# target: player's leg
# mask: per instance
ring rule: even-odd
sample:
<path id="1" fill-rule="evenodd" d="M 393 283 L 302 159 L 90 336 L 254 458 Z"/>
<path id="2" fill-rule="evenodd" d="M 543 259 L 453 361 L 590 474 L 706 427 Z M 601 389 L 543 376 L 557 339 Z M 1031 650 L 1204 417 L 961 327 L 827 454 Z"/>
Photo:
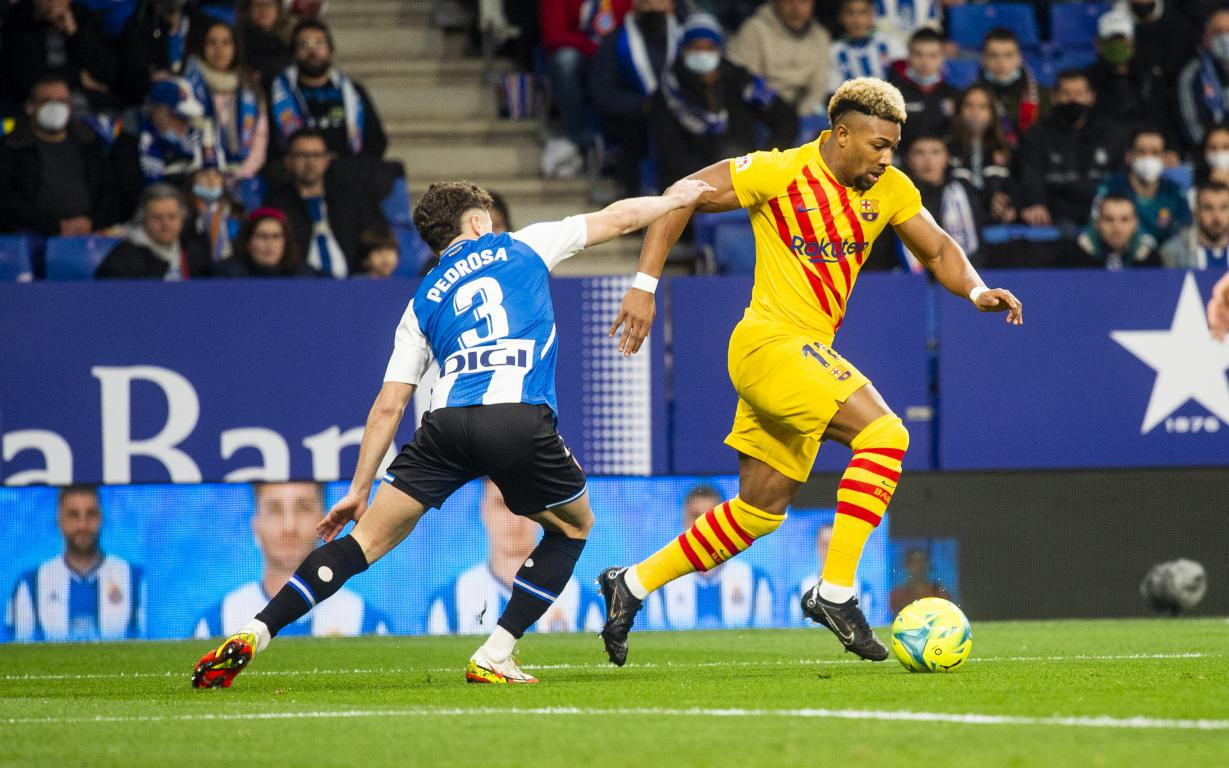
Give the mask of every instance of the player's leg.
<path id="1" fill-rule="evenodd" d="M 471 658 L 466 672 L 469 682 L 521 683 L 537 681 L 520 670 L 513 655 L 517 641 L 556 601 L 569 582 L 593 524 L 584 474 L 555 428 L 555 417 L 548 407 L 519 405 L 501 408 L 493 420 L 499 432 L 486 443 L 487 460 L 500 467 L 490 473 L 511 512 L 528 517 L 543 526 L 543 536 L 515 575 L 512 594 L 490 637 Z M 509 466 L 507 456 L 520 456 Z"/>
<path id="2" fill-rule="evenodd" d="M 888 650 L 871 631 L 857 602 L 854 587 L 857 567 L 867 540 L 882 519 L 900 477 L 903 458 L 908 446 L 908 433 L 900 419 L 893 413 L 869 381 L 846 400 L 829 424 L 823 439 L 839 442 L 852 448 L 853 455 L 838 488 L 837 507 L 832 536 L 819 583 L 802 596 L 802 608 L 805 615 L 832 630 L 848 650 L 870 660 L 884 660 Z"/>
<path id="3" fill-rule="evenodd" d="M 228 687 L 256 653 L 264 650 L 281 629 L 299 619 L 322 601 L 336 593 L 349 579 L 363 571 L 394 547 L 411 532 L 427 508 L 423 503 L 390 485 L 381 484 L 371 505 L 356 524 L 351 534 L 337 539 L 313 550 L 298 568 L 287 583 L 247 625 L 204 656 L 195 668 L 192 679 L 194 687 Z"/>

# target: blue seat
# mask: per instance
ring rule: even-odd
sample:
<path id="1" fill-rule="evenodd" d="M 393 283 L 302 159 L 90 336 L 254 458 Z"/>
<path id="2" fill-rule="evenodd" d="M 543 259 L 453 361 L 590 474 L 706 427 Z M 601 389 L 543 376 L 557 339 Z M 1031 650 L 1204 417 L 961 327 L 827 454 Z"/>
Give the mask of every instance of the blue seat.
<path id="1" fill-rule="evenodd" d="M 234 28 L 236 19 L 236 9 L 232 6 L 204 4 L 198 8 L 202 13 L 208 17 L 222 21 Z"/>
<path id="2" fill-rule="evenodd" d="M 31 246 L 29 238 L 23 235 L 0 235 L 0 282 L 30 282 L 33 278 L 31 255 Z"/>
<path id="3" fill-rule="evenodd" d="M 694 248 L 711 251 L 715 246 L 717 228 L 723 225 L 737 225 L 750 226 L 749 216 L 746 210 L 741 208 L 730 211 L 713 213 L 696 213 L 691 220 Z"/>
<path id="4" fill-rule="evenodd" d="M 236 187 L 236 191 L 240 201 L 248 212 L 252 211 L 261 206 L 265 192 L 265 184 L 261 176 L 255 176 L 250 178 L 238 180 Z"/>
<path id="5" fill-rule="evenodd" d="M 976 82 L 980 73 L 980 62 L 975 59 L 948 59 L 945 66 L 944 77 L 949 84 L 959 89 L 964 89 Z"/>
<path id="6" fill-rule="evenodd" d="M 1194 185 L 1194 171 L 1193 166 L 1189 163 L 1185 163 L 1180 165 L 1163 169 L 1162 178 L 1169 180 L 1176 184 L 1183 190 L 1188 190 Z"/>
<path id="7" fill-rule="evenodd" d="M 120 238 L 92 235 L 75 237 L 56 237 L 48 240 L 45 253 L 47 280 L 52 281 L 65 281 L 92 280 L 97 269 L 108 253 L 120 242 Z"/>
<path id="8" fill-rule="evenodd" d="M 1039 42 L 1038 26 L 1031 5 L 1023 3 L 992 3 L 988 4 L 971 4 L 951 6 L 945 10 L 949 38 L 963 48 L 980 52 L 986 34 L 992 29 L 999 27 L 1007 28 L 1015 33 L 1022 47 L 1035 47 Z"/>
<path id="9" fill-rule="evenodd" d="M 400 225 L 394 224 L 391 228 L 398 242 L 399 260 L 394 276 L 400 277 L 415 278 L 420 276 L 424 267 L 434 256 L 430 248 L 421 237 L 413 225 Z"/>
<path id="10" fill-rule="evenodd" d="M 1024 59 L 1026 64 L 1032 72 L 1038 83 L 1043 86 L 1048 88 L 1053 86 L 1057 69 L 1053 61 L 1044 54 L 1032 51 L 1024 51 Z"/>
<path id="11" fill-rule="evenodd" d="M 1034 227 L 1023 224 L 1014 224 L 1010 225 L 996 225 L 983 228 L 981 236 L 984 245 L 998 245 L 1012 241 L 1022 241 L 1038 243 L 1053 243 L 1061 239 L 1062 233 L 1059 228 L 1042 226 Z"/>
<path id="12" fill-rule="evenodd" d="M 111 39 L 118 39 L 128 20 L 136 10 L 139 3 L 138 0 L 80 0 L 84 6 L 98 15 L 102 23 L 104 35 Z"/>
<path id="13" fill-rule="evenodd" d="M 397 176 L 388 194 L 380 203 L 381 212 L 390 225 L 399 225 L 412 226 L 412 216 L 408 189 L 405 176 Z"/>
<path id="14" fill-rule="evenodd" d="M 827 130 L 830 126 L 828 117 L 826 113 L 817 114 L 803 115 L 799 117 L 799 125 L 798 144 L 802 144 L 815 140 L 823 130 Z"/>
<path id="15" fill-rule="evenodd" d="M 1053 52 L 1050 60 L 1055 74 L 1070 69 L 1084 69 L 1092 65 L 1097 60 L 1097 54 L 1095 50 L 1089 47 L 1077 48 L 1058 49 Z"/>
<path id="16" fill-rule="evenodd" d="M 1109 3 L 1058 2 L 1053 4 L 1050 9 L 1051 25 L 1051 43 L 1057 47 L 1091 47 L 1096 37 L 1098 19 L 1112 8 Z"/>
<path id="17" fill-rule="evenodd" d="M 716 271 L 721 274 L 750 275 L 754 273 L 756 249 L 754 232 L 749 222 L 720 224 L 716 229 L 714 244 L 714 259 Z"/>

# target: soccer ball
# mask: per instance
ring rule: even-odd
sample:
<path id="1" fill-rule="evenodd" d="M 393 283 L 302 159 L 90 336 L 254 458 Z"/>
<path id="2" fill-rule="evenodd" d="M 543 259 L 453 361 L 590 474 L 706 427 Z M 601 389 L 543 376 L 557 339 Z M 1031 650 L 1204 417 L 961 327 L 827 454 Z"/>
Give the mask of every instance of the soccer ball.
<path id="1" fill-rule="evenodd" d="M 1185 558 L 1157 564 L 1146 574 L 1140 585 L 1140 594 L 1154 610 L 1175 615 L 1184 610 L 1190 610 L 1201 602 L 1207 591 L 1207 582 L 1205 570 L 1200 563 Z"/>
<path id="2" fill-rule="evenodd" d="M 969 657 L 972 645 L 972 632 L 967 618 L 956 605 L 942 598 L 928 597 L 914 601 L 900 611 L 893 622 L 891 646 L 896 657 L 910 672 L 947 672 L 959 666 Z"/>

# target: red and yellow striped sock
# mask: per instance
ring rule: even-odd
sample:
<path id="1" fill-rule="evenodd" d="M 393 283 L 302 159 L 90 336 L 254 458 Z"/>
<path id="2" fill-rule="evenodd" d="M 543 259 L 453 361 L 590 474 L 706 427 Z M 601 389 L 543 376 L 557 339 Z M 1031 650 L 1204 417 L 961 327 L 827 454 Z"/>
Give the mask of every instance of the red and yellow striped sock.
<path id="1" fill-rule="evenodd" d="M 853 587 L 857 566 L 868 537 L 881 520 L 896 488 L 901 474 L 902 461 L 909 442 L 908 432 L 899 418 L 892 413 L 878 418 L 856 436 L 851 444 L 854 453 L 838 487 L 836 517 L 822 575 L 823 582 L 842 587 Z"/>
<path id="2" fill-rule="evenodd" d="M 778 528 L 786 515 L 776 515 L 759 510 L 737 496 L 712 509 L 696 520 L 692 526 L 658 551 L 634 567 L 637 578 L 649 592 L 681 576 L 696 571 L 707 571 L 751 546 L 754 541 Z"/>

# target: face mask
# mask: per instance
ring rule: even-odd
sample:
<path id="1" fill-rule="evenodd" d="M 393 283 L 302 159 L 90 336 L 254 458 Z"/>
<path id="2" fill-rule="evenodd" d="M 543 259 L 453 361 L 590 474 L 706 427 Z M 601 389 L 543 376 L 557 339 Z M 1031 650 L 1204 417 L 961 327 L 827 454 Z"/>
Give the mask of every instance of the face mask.
<path id="1" fill-rule="evenodd" d="M 304 63 L 297 65 L 300 73 L 311 78 L 317 78 L 327 73 L 331 67 L 331 63 L 326 62 L 316 65 Z"/>
<path id="2" fill-rule="evenodd" d="M 58 101 L 50 101 L 41 105 L 38 109 L 35 116 L 37 124 L 42 130 L 53 133 L 57 133 L 63 130 L 67 124 L 70 114 L 70 107 L 66 102 Z"/>
<path id="3" fill-rule="evenodd" d="M 714 51 L 691 51 L 685 53 L 683 58 L 685 67 L 692 72 L 701 75 L 708 74 L 715 70 L 719 66 L 721 59 L 721 53 Z"/>
<path id="4" fill-rule="evenodd" d="M 1074 127 L 1084 117 L 1088 114 L 1089 108 L 1083 105 L 1076 103 L 1066 103 L 1053 106 L 1051 112 L 1055 119 L 1062 125 Z"/>
<path id="5" fill-rule="evenodd" d="M 1022 75 L 1022 70 L 1018 68 L 1008 75 L 1000 77 L 988 71 L 984 71 L 983 75 L 986 80 L 995 85 L 1002 86 L 1007 86 L 1012 84 L 1019 80 Z"/>
<path id="6" fill-rule="evenodd" d="M 1211 168 L 1220 171 L 1229 171 L 1229 150 L 1220 150 L 1207 153 L 1206 160 Z"/>
<path id="7" fill-rule="evenodd" d="M 1163 162 L 1160 158 L 1152 156 L 1147 156 L 1134 159 L 1131 165 L 1131 172 L 1146 183 L 1151 184 L 1161 177 L 1163 169 Z"/>
<path id="8" fill-rule="evenodd" d="M 1133 47 L 1131 43 L 1125 40 L 1110 40 L 1102 43 L 1100 47 L 1101 56 L 1112 66 L 1121 66 L 1129 62 L 1133 56 Z"/>
<path id="9" fill-rule="evenodd" d="M 1213 57 L 1222 62 L 1229 62 L 1229 34 L 1221 34 L 1216 36 L 1210 41 L 1209 50 Z"/>
<path id="10" fill-rule="evenodd" d="M 195 196 L 210 203 L 215 202 L 221 199 L 223 192 L 222 187 L 214 187 L 195 184 L 192 187 L 192 191 Z"/>
<path id="11" fill-rule="evenodd" d="M 938 84 L 942 79 L 942 73 L 938 72 L 928 76 L 921 75 L 911 67 L 907 67 L 906 73 L 908 78 L 921 87 L 929 87 Z"/>

